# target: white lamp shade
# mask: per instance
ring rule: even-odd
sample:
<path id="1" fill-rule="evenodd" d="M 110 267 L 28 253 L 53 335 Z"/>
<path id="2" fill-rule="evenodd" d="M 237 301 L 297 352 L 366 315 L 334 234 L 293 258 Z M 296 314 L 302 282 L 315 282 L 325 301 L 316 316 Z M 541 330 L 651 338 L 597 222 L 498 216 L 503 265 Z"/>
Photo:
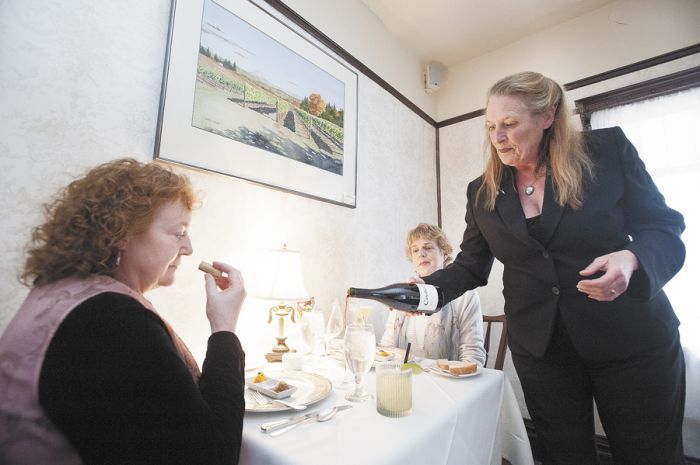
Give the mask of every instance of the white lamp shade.
<path id="1" fill-rule="evenodd" d="M 258 297 L 278 301 L 301 301 L 309 299 L 309 295 L 304 285 L 302 276 L 299 251 L 289 250 L 285 247 L 282 249 L 271 250 L 263 278 L 264 282 Z"/>

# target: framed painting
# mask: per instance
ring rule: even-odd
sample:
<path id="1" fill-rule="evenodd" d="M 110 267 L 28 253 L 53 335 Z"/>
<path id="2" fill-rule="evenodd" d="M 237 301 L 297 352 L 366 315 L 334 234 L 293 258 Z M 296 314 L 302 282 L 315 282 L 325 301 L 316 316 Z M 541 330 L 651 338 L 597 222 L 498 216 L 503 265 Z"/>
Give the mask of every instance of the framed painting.
<path id="1" fill-rule="evenodd" d="M 276 10 L 249 0 L 174 0 L 161 96 L 154 158 L 228 175 L 285 191 L 353 208 L 356 204 L 357 119 L 357 73 L 346 64 L 311 38 L 292 28 Z"/>

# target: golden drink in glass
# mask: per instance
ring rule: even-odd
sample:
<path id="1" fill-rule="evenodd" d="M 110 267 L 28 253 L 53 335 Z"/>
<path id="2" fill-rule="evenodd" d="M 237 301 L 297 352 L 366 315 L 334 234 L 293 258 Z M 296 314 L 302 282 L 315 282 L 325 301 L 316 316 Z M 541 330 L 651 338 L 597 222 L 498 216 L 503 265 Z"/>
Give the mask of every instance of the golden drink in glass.
<path id="1" fill-rule="evenodd" d="M 377 365 L 376 370 L 376 391 L 377 401 L 376 406 L 378 413 L 385 416 L 397 418 L 409 415 L 412 411 L 412 369 L 401 369 L 401 363 L 395 362 L 385 362 Z"/>

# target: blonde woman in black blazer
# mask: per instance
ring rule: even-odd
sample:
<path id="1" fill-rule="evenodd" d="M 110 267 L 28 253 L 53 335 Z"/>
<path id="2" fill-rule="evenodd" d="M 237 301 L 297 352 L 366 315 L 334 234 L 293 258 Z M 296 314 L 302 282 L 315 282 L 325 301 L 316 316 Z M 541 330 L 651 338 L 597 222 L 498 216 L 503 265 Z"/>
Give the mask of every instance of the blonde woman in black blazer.
<path id="1" fill-rule="evenodd" d="M 686 254 L 680 236 L 685 226 L 682 215 L 668 207 L 632 145 L 619 128 L 596 130 L 583 135 L 569 128 L 567 107 L 560 85 L 537 73 L 526 72 L 507 77 L 493 85 L 488 94 L 486 121 L 491 153 L 484 174 L 469 184 L 465 230 L 461 250 L 452 265 L 423 279 L 441 287 L 449 300 L 486 283 L 494 257 L 504 264 L 503 280 L 509 345 L 546 464 L 597 464 L 594 436 L 593 404 L 595 400 L 616 464 L 655 465 L 683 463 L 682 428 L 685 393 L 684 359 L 679 340 L 678 320 L 662 288 L 681 268 Z"/>

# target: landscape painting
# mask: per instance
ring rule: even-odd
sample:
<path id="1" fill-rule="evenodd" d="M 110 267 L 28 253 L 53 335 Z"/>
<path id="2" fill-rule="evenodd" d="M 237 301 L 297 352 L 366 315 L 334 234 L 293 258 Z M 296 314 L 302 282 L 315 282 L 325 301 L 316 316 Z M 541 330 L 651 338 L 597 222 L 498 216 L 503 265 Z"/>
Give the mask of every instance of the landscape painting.
<path id="1" fill-rule="evenodd" d="M 167 59 L 156 146 L 156 158 L 206 169 L 346 206 L 355 207 L 356 178 L 357 75 L 348 66 L 308 37 L 293 29 L 268 7 L 246 0 L 201 0 L 192 2 L 178 2 L 170 33 L 170 47 Z"/>
<path id="2" fill-rule="evenodd" d="M 199 49 L 192 123 L 195 127 L 304 163 L 338 174 L 343 174 L 344 83 L 255 28 L 213 1 L 205 0 Z"/>

